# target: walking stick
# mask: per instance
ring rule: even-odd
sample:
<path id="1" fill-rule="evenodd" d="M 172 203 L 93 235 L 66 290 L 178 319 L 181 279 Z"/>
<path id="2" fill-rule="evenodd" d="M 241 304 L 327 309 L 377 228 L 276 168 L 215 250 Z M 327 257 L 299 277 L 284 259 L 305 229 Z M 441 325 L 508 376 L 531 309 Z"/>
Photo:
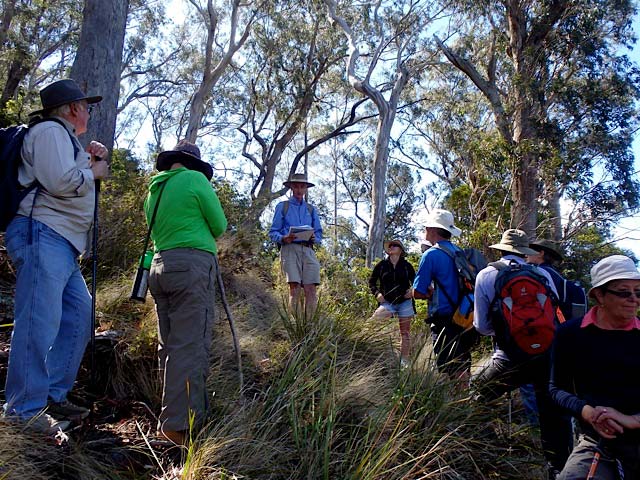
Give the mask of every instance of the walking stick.
<path id="1" fill-rule="evenodd" d="M 91 321 L 90 357 L 90 365 L 91 375 L 90 384 L 92 389 L 95 390 L 96 384 L 95 359 L 95 336 L 96 314 L 97 265 L 98 256 L 98 207 L 100 188 L 100 180 L 95 180 L 95 201 L 93 219 L 92 258 L 92 298 Z"/>
<path id="2" fill-rule="evenodd" d="M 243 387 L 243 379 L 242 366 L 241 353 L 234 322 L 227 300 L 224 286 L 217 256 L 213 256 L 215 261 L 217 282 L 219 287 L 222 303 L 229 322 L 231 332 L 235 350 L 239 381 L 240 392 L 242 395 Z"/>

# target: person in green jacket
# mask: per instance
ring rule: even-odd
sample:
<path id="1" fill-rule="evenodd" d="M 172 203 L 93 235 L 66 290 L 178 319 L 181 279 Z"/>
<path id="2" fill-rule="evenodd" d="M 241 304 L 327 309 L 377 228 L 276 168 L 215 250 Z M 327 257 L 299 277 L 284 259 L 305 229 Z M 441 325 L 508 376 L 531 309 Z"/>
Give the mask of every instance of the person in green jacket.
<path id="1" fill-rule="evenodd" d="M 158 351 L 160 372 L 163 379 L 162 405 L 158 428 L 160 434 L 179 445 L 187 442 L 190 416 L 194 414 L 196 427 L 204 420 L 207 408 L 206 380 L 208 372 L 211 331 L 214 318 L 215 284 L 217 272 L 216 239 L 226 231 L 227 221 L 219 200 L 210 182 L 213 174 L 212 167 L 201 159 L 199 147 L 182 139 L 173 150 L 163 151 L 157 157 L 156 168 L 160 172 L 151 179 L 149 190 L 144 206 L 147 223 L 150 222 L 157 204 L 157 209 L 151 232 L 155 251 L 149 275 L 149 288 L 155 302 L 158 319 Z"/>

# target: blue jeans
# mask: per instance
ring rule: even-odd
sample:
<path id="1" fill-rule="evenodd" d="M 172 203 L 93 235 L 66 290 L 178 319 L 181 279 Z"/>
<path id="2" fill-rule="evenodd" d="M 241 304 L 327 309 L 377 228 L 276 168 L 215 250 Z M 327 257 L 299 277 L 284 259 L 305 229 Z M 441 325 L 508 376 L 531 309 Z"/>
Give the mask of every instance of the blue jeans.
<path id="1" fill-rule="evenodd" d="M 73 385 L 90 335 L 91 321 L 91 297 L 79 268 L 77 250 L 65 239 L 43 223 L 19 215 L 8 226 L 5 237 L 7 251 L 16 269 L 17 280 L 16 285 L 14 327 L 12 334 L 6 388 L 5 414 L 28 418 L 34 416 L 46 406 L 48 399 L 58 402 L 66 399 L 66 395 Z"/>

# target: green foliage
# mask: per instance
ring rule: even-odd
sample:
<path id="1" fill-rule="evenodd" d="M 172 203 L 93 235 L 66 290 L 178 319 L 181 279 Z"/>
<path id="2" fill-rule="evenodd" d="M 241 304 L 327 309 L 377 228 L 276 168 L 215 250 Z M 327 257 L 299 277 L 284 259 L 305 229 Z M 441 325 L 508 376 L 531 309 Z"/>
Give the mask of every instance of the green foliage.
<path id="1" fill-rule="evenodd" d="M 141 255 L 147 228 L 143 210 L 143 203 L 147 193 L 148 176 L 140 169 L 139 160 L 134 157 L 130 151 L 122 149 L 112 151 L 110 177 L 101 183 L 102 187 L 100 195 L 99 216 L 99 239 L 98 243 L 99 279 L 118 275 L 124 272 L 129 272 Z"/>
<path id="2" fill-rule="evenodd" d="M 228 230 L 231 232 L 236 232 L 240 223 L 244 217 L 246 209 L 250 206 L 250 201 L 247 197 L 239 192 L 236 186 L 229 181 L 222 178 L 213 178 L 213 186 L 219 199 L 228 222 Z"/>

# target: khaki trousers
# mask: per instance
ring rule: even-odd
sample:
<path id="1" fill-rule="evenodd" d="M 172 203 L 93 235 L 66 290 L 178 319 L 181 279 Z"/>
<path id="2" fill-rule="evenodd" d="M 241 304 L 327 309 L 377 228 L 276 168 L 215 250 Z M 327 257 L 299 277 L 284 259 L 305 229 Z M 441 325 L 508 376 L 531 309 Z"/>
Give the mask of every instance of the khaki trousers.
<path id="1" fill-rule="evenodd" d="M 211 331 L 215 315 L 215 293 L 216 265 L 214 256 L 210 253 L 194 249 L 178 248 L 155 254 L 150 271 L 149 287 L 155 301 L 158 320 L 158 347 L 159 367 L 163 380 L 162 407 L 159 419 L 159 429 L 178 431 L 190 428 L 189 418 L 192 413 L 195 417 L 195 424 L 199 425 L 204 419 L 208 405 L 206 387 L 206 379 L 208 374 L 210 346 L 212 338 Z"/>

